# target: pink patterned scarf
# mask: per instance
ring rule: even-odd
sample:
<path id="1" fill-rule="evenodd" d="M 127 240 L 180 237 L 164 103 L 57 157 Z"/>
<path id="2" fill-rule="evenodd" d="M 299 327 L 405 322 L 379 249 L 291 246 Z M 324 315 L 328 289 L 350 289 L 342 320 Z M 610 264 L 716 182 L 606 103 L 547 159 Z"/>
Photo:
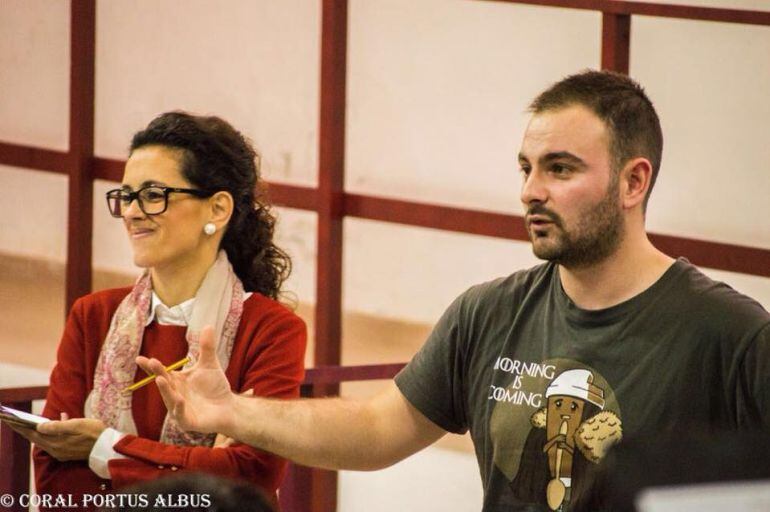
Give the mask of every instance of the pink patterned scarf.
<path id="1" fill-rule="evenodd" d="M 93 388 L 85 403 L 85 417 L 99 419 L 109 427 L 128 434 L 138 434 L 132 414 L 132 394 L 121 391 L 133 383 L 137 367 L 135 360 L 140 352 L 145 325 L 150 312 L 152 285 L 149 271 L 145 271 L 138 279 L 132 290 L 122 301 L 113 315 L 110 327 L 103 344 L 95 371 Z M 214 326 L 217 344 L 217 355 L 222 368 L 228 368 L 235 336 L 243 310 L 244 292 L 243 285 L 234 272 L 224 251 L 220 251 L 216 260 L 209 270 L 196 294 L 193 310 L 186 334 L 189 362 L 184 368 L 192 366 L 199 356 L 199 334 L 203 327 L 210 325 Z M 167 414 L 162 430 L 160 441 L 168 444 L 210 446 L 214 443 L 215 435 L 183 431 Z"/>

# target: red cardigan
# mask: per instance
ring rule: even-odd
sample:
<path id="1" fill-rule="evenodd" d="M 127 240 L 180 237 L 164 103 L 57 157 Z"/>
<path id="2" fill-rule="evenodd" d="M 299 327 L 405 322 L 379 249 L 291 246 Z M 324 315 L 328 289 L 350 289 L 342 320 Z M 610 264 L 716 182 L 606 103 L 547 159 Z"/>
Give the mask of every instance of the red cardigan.
<path id="1" fill-rule="evenodd" d="M 38 448 L 34 452 L 37 494 L 71 494 L 76 495 L 102 493 L 144 480 L 151 480 L 178 470 L 202 471 L 252 482 L 274 497 L 286 471 L 286 460 L 243 444 L 235 444 L 225 448 L 192 447 L 168 445 L 158 441 L 166 411 L 156 385 L 148 385 L 134 393 L 131 407 L 139 436 L 127 435 L 114 446 L 114 450 L 130 458 L 110 461 L 109 468 L 112 480 L 103 480 L 90 470 L 87 461 L 60 462 Z M 306 328 L 302 320 L 276 301 L 254 292 L 245 302 L 226 374 L 232 388 L 240 393 L 252 388 L 256 396 L 280 398 L 297 398 L 303 374 Z M 121 288 L 98 292 L 79 299 L 70 312 L 58 351 L 56 365 L 51 375 L 44 416 L 57 420 L 64 411 L 72 418 L 83 417 L 85 400 L 92 389 L 95 370 L 101 347 L 114 312 L 131 288 Z M 168 363 L 181 359 L 187 352 L 186 327 L 157 325 L 154 321 L 145 329 L 141 354 Z M 138 368 L 135 382 L 145 376 Z"/>

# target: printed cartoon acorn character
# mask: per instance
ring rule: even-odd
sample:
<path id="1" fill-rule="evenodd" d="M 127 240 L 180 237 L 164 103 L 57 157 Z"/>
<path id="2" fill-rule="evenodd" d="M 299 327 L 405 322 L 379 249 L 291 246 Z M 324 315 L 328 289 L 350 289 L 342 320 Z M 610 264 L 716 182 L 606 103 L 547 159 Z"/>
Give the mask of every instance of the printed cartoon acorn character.
<path id="1" fill-rule="evenodd" d="M 605 456 L 607 449 L 622 438 L 622 426 L 619 417 L 613 412 L 605 410 L 604 390 L 593 384 L 593 373 L 584 369 L 574 369 L 562 372 L 550 384 L 546 390 L 547 405 L 532 415 L 531 422 L 534 427 L 526 441 L 518 473 L 511 484 L 516 494 L 522 499 L 534 499 L 540 503 L 545 502 L 551 510 L 558 510 L 565 501 L 570 501 L 570 496 L 579 482 L 587 461 L 597 463 Z"/>

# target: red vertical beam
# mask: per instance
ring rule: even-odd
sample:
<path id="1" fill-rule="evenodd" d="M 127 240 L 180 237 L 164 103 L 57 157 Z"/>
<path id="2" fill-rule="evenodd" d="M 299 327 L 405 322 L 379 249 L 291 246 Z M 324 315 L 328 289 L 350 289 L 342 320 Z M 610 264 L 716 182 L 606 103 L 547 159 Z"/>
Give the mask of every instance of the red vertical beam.
<path id="1" fill-rule="evenodd" d="M 0 426 L 0 454 L 2 454 L 3 462 L 0 466 L 0 493 L 9 494 L 15 498 L 15 503 L 7 508 L 13 512 L 26 512 L 28 507 L 23 507 L 18 503 L 20 495 L 29 493 L 30 483 L 30 446 L 28 441 L 13 431 L 3 422 Z M 5 403 L 10 407 L 27 412 L 31 412 L 31 401 Z"/>
<path id="2" fill-rule="evenodd" d="M 342 261 L 343 241 L 342 237 L 344 176 L 346 92 L 347 20 L 347 0 L 322 0 L 322 8 L 320 82 L 320 115 L 319 146 L 317 270 L 315 318 L 315 365 L 339 365 L 341 358 Z M 336 472 L 313 470 L 311 492 L 312 512 L 332 512 L 336 510 L 337 492 L 337 477 Z M 338 386 L 317 386 L 316 395 L 337 394 Z"/>
<path id="3" fill-rule="evenodd" d="M 630 40 L 630 34 L 631 16 L 627 14 L 613 14 L 604 12 L 602 19 L 602 46 L 601 65 L 602 69 L 628 74 L 629 70 Z"/>
<path id="4" fill-rule="evenodd" d="M 71 5 L 71 32 L 70 36 L 71 54 L 70 81 L 69 156 L 68 219 L 66 282 L 66 307 L 68 312 L 76 298 L 91 292 L 91 271 L 93 214 L 93 181 L 92 177 L 94 134 L 95 39 L 95 0 L 72 0 Z"/>
<path id="5" fill-rule="evenodd" d="M 314 510 L 313 503 L 313 493 L 314 483 L 323 478 L 319 472 L 315 469 L 294 463 L 290 463 L 284 480 L 279 490 L 279 498 L 280 510 L 283 512 L 306 512 Z M 315 395 L 313 383 L 307 383 L 307 374 L 306 376 L 306 382 L 301 385 L 300 392 L 300 397 L 311 397 Z M 336 490 L 337 487 L 331 487 Z"/>
<path id="6" fill-rule="evenodd" d="M 315 334 L 315 365 L 336 365 L 340 363 L 341 333 L 342 233 L 345 142 L 346 76 L 347 0 L 323 0 L 321 55 L 319 170 L 318 199 L 318 247 Z"/>

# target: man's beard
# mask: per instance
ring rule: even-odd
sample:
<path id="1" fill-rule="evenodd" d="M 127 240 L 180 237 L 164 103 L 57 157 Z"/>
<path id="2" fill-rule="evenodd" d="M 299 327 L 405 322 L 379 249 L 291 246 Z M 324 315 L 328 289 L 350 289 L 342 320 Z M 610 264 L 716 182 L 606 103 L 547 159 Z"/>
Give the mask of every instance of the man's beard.
<path id="1" fill-rule="evenodd" d="M 618 181 L 616 177 L 610 184 L 605 197 L 578 220 L 576 225 L 568 231 L 564 228 L 564 223 L 559 215 L 538 204 L 533 205 L 528 211 L 528 215 L 540 215 L 548 217 L 553 223 L 548 228 L 548 235 L 540 236 L 527 226 L 533 246 L 533 251 L 536 257 L 562 265 L 568 268 L 584 268 L 602 261 L 612 254 L 618 247 L 624 235 L 624 228 L 622 212 L 618 202 Z M 550 239 L 544 244 L 536 241 L 546 237 Z"/>

